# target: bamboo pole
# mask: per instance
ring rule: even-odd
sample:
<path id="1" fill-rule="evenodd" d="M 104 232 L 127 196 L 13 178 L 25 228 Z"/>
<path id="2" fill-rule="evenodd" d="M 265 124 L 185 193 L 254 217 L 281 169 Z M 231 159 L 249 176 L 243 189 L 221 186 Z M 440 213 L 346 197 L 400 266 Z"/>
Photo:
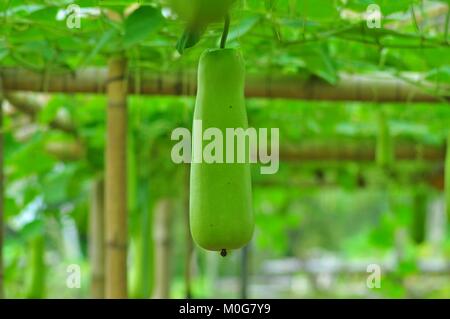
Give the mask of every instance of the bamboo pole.
<path id="1" fill-rule="evenodd" d="M 154 250 L 153 229 L 153 220 L 154 214 L 153 209 L 153 205 L 149 205 L 149 206 L 145 211 L 142 221 L 143 221 L 142 230 L 140 235 L 143 241 L 142 246 L 143 263 L 142 264 L 142 277 L 141 277 L 143 281 L 142 286 L 142 294 L 143 298 L 150 298 L 153 293 L 155 282 L 155 254 Z M 152 192 L 150 195 L 153 196 Z"/>
<path id="2" fill-rule="evenodd" d="M 192 259 L 194 251 L 194 247 L 192 238 L 190 230 L 189 209 L 189 202 L 190 180 L 190 166 L 185 164 L 184 170 L 183 183 L 184 183 L 183 206 L 183 210 L 185 237 L 185 254 L 184 275 L 185 291 L 185 295 L 186 299 L 190 299 L 193 297 L 192 292 Z"/>
<path id="3" fill-rule="evenodd" d="M 310 100 L 358 101 L 397 102 L 437 102 L 441 101 L 432 94 L 425 92 L 413 84 L 384 73 L 375 73 L 377 74 L 357 75 L 341 74 L 339 82 L 335 85 L 331 85 L 319 79 L 314 79 L 306 81 L 297 75 L 283 75 L 279 74 L 267 75 L 257 75 L 251 74 L 247 75 L 246 97 L 275 98 Z M 33 72 L 28 70 L 15 68 L 1 68 L 0 73 L 4 80 L 5 91 L 24 91 L 43 92 L 45 88 L 47 92 L 74 93 L 92 93 L 103 94 L 107 89 L 106 82 L 108 71 L 101 68 L 89 68 L 69 73 L 47 75 Z M 128 90 L 129 94 L 156 95 L 169 95 L 173 96 L 186 95 L 196 95 L 196 72 L 185 71 L 174 74 L 158 74 L 142 71 L 142 73 L 132 72 L 128 74 L 129 81 Z M 450 99 L 449 88 L 440 87 L 439 93 L 434 86 L 428 83 L 424 84 L 427 89 L 441 96 L 446 100 Z M 413 76 L 413 81 L 421 76 Z"/>
<path id="4" fill-rule="evenodd" d="M 361 141 L 361 142 L 343 144 L 333 143 L 323 143 L 315 145 L 306 145 L 282 148 L 280 151 L 280 161 L 283 162 L 322 162 L 375 162 L 375 147 L 373 143 Z M 445 146 L 428 146 L 407 142 L 398 144 L 395 149 L 395 157 L 396 161 L 414 161 L 421 160 L 427 162 L 443 163 L 445 158 Z M 82 159 L 85 155 L 85 151 L 82 145 L 78 144 L 70 144 L 66 146 L 63 144 L 54 142 L 46 145 L 46 151 L 51 154 L 61 159 L 69 161 L 74 161 Z"/>
<path id="5" fill-rule="evenodd" d="M 376 156 L 375 151 L 375 145 L 369 141 L 365 142 L 335 146 L 322 144 L 304 145 L 299 147 L 282 149 L 280 156 L 282 161 L 354 161 L 374 161 Z M 444 147 L 436 147 L 420 145 L 416 145 L 399 141 L 398 145 L 395 150 L 395 156 L 396 160 L 409 160 L 422 159 L 428 161 L 443 161 L 445 156 Z M 78 160 L 85 156 L 84 146 L 79 141 L 66 147 L 66 143 L 58 143 L 54 142 L 46 146 L 46 151 L 63 160 L 72 161 Z M 10 103 L 19 110 L 34 117 L 43 106 L 25 94 L 15 94 L 9 93 L 4 96 Z M 78 132 L 71 122 L 60 117 L 58 117 L 50 123 L 50 128 L 71 134 L 77 136 Z"/>
<path id="6" fill-rule="evenodd" d="M 127 101 L 126 60 L 121 57 L 115 57 L 110 59 L 108 68 L 107 93 L 108 100 L 107 117 L 106 170 L 105 190 L 106 224 L 106 251 L 105 294 L 106 298 L 127 298 L 127 218 L 126 157 L 127 122 Z"/>
<path id="7" fill-rule="evenodd" d="M 132 293 L 132 298 L 141 299 L 150 298 L 153 293 L 155 277 L 153 227 L 153 219 L 154 213 L 153 208 L 153 204 L 147 203 L 146 207 L 142 211 L 138 213 L 139 219 L 139 225 L 134 235 L 133 233 L 134 253 L 134 271 L 131 285 Z"/>
<path id="8" fill-rule="evenodd" d="M 45 256 L 45 240 L 42 234 L 33 236 L 30 241 L 28 261 L 29 273 L 29 283 L 27 294 L 27 298 L 33 299 L 44 298 L 45 294 L 46 275 Z"/>
<path id="9" fill-rule="evenodd" d="M 365 142 L 353 143 L 345 145 L 333 144 L 335 145 L 328 144 L 306 145 L 294 148 L 286 148 L 280 150 L 280 160 L 288 162 L 304 161 L 331 161 L 342 162 L 346 161 L 363 162 L 374 162 L 376 154 L 374 143 Z M 438 147 L 407 143 L 397 143 L 394 153 L 396 161 L 420 160 L 432 162 L 443 162 L 445 155 L 445 147 Z"/>
<path id="10" fill-rule="evenodd" d="M 240 285 L 241 283 L 240 292 L 240 298 L 243 299 L 248 299 L 249 273 L 249 254 L 250 246 L 248 245 L 242 249 L 241 254 L 241 275 L 240 280 L 241 278 Z"/>
<path id="11" fill-rule="evenodd" d="M 320 144 L 302 145 L 299 147 L 287 148 L 280 150 L 280 159 L 287 162 L 292 161 L 371 161 L 375 161 L 375 145 L 370 141 L 358 143 L 341 145 L 328 145 Z M 445 156 L 445 147 L 440 147 L 428 146 L 399 141 L 395 151 L 395 156 L 396 160 L 409 160 L 422 159 L 428 161 L 443 161 Z M 79 141 L 69 145 L 54 142 L 46 146 L 46 151 L 63 160 L 72 161 L 78 160 L 85 156 L 84 146 Z M 11 104 L 19 110 L 34 117 L 43 106 L 25 94 L 15 94 L 9 93 L 5 96 Z M 78 132 L 71 122 L 58 116 L 51 124 L 52 129 L 58 130 L 78 136 Z"/>
<path id="12" fill-rule="evenodd" d="M 105 258 L 104 235 L 104 230 L 105 226 L 104 219 L 104 183 L 102 179 L 94 181 L 92 186 L 91 209 L 89 219 L 89 230 L 90 234 L 89 239 L 89 249 L 91 269 L 91 294 L 93 299 L 100 299 L 104 298 L 105 292 Z"/>
<path id="13" fill-rule="evenodd" d="M 171 235 L 170 233 L 172 214 L 171 200 L 167 198 L 163 198 L 158 201 L 155 207 L 154 237 L 155 243 L 155 282 L 154 299 L 165 299 L 169 298 L 170 290 L 170 265 L 171 243 Z"/>

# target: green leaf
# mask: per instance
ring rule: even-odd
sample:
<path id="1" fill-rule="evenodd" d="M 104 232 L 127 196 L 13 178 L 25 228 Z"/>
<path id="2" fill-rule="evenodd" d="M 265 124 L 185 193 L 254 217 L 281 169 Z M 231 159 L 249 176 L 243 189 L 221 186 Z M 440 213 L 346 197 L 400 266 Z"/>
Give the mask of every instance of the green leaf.
<path id="1" fill-rule="evenodd" d="M 444 67 L 437 68 L 432 70 L 427 73 L 426 78 L 427 80 L 435 82 L 442 83 L 450 84 L 450 66 L 442 66 Z"/>
<path id="2" fill-rule="evenodd" d="M 154 7 L 146 6 L 139 8 L 135 11 L 126 19 L 125 23 L 125 27 L 124 46 L 130 46 L 134 45 L 144 40 L 151 34 L 159 29 L 163 23 L 164 19 L 159 9 Z"/>
<path id="3" fill-rule="evenodd" d="M 44 201 L 48 205 L 57 205 L 65 203 L 69 200 L 67 191 L 71 180 L 75 178 L 76 168 L 75 166 L 65 166 L 63 167 L 59 167 L 45 175 L 43 179 L 43 183 L 45 186 L 42 193 Z"/>
<path id="4" fill-rule="evenodd" d="M 29 18 L 35 21 L 45 22 L 50 23 L 55 22 L 56 24 L 56 17 L 58 10 L 56 7 L 46 7 L 39 10 L 37 10 L 33 12 L 29 15 Z"/>
<path id="5" fill-rule="evenodd" d="M 38 214 L 38 218 L 23 226 L 21 230 L 21 235 L 22 235 L 26 238 L 31 238 L 37 235 L 42 234 L 44 226 L 42 219 L 40 219 Z"/>
<path id="6" fill-rule="evenodd" d="M 9 53 L 7 48 L 6 45 L 4 45 L 1 41 L 0 44 L 0 61 L 5 58 L 8 54 Z"/>
<path id="7" fill-rule="evenodd" d="M 335 5 L 335 1 L 325 0 L 298 0 L 298 7 L 300 11 L 303 16 L 307 17 L 308 20 L 312 20 L 329 21 L 335 20 L 339 17 L 339 13 Z"/>
<path id="8" fill-rule="evenodd" d="M 181 54 L 183 54 L 185 50 L 186 49 L 190 48 L 197 44 L 200 40 L 206 29 L 205 28 L 201 29 L 192 29 L 189 27 L 187 27 L 181 37 L 178 41 L 176 47 L 177 51 Z"/>
<path id="9" fill-rule="evenodd" d="M 100 51 L 106 46 L 111 43 L 111 39 L 112 39 L 117 35 L 117 31 L 114 29 L 109 29 L 104 33 L 96 43 L 96 44 L 85 60 L 84 63 L 88 63 L 97 56 Z"/>
<path id="10" fill-rule="evenodd" d="M 253 27 L 257 25 L 257 24 L 260 20 L 260 16 L 258 15 L 253 15 L 244 19 L 237 25 L 231 28 L 231 29 L 228 36 L 228 41 L 231 41 L 237 39 L 241 37 L 253 29 Z"/>
<path id="11" fill-rule="evenodd" d="M 310 45 L 300 48 L 300 57 L 305 63 L 306 68 L 313 74 L 319 77 L 332 84 L 336 84 L 338 79 L 337 71 L 333 63 L 331 58 L 324 48 L 320 46 L 314 45 L 315 46 Z"/>

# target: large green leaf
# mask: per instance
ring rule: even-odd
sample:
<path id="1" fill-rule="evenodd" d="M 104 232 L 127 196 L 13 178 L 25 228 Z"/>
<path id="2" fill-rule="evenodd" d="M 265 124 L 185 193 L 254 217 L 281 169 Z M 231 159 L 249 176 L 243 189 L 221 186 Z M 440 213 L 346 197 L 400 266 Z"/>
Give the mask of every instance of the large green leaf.
<path id="1" fill-rule="evenodd" d="M 450 85 L 450 66 L 447 65 L 442 67 L 438 68 L 432 70 L 427 73 L 426 79 L 431 81 L 434 82 Z"/>
<path id="2" fill-rule="evenodd" d="M 202 28 L 203 29 L 191 29 L 190 27 L 186 27 L 186 28 L 182 35 L 179 39 L 176 45 L 176 47 L 177 51 L 181 54 L 183 54 L 185 50 L 192 47 L 197 44 L 200 40 L 206 29 Z"/>
<path id="3" fill-rule="evenodd" d="M 328 0 L 298 0 L 297 8 L 298 8 L 300 16 L 306 17 L 308 20 L 312 20 L 333 21 L 339 17 L 339 12 L 336 5 L 338 1 Z"/>
<path id="4" fill-rule="evenodd" d="M 125 27 L 124 46 L 131 46 L 139 43 L 145 40 L 153 33 L 159 30 L 159 28 L 163 25 L 164 19 L 159 8 L 148 6 L 143 6 L 134 11 L 125 21 Z"/>
<path id="5" fill-rule="evenodd" d="M 262 18 L 258 15 L 252 15 L 243 19 L 236 25 L 231 28 L 230 31 L 228 35 L 228 41 L 232 41 L 239 38 L 243 36 L 253 29 L 257 24 L 260 20 Z"/>
<path id="6" fill-rule="evenodd" d="M 330 56 L 324 47 L 320 45 L 306 45 L 299 48 L 298 56 L 303 60 L 305 64 L 305 68 L 309 70 L 313 74 L 319 77 L 332 84 L 336 83 L 338 79 L 337 71 Z"/>

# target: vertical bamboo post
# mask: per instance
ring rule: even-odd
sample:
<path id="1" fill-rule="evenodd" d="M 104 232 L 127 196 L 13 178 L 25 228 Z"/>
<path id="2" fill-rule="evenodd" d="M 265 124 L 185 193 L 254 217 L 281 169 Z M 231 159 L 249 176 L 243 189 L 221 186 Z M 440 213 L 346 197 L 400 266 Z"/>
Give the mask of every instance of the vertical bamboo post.
<path id="1" fill-rule="evenodd" d="M 243 299 L 247 299 L 248 297 L 248 273 L 249 253 L 250 248 L 248 244 L 247 246 L 246 246 L 242 249 L 241 256 L 241 294 L 240 298 Z"/>
<path id="2" fill-rule="evenodd" d="M 3 101 L 2 82 L 0 76 L 0 299 L 4 298 L 3 264 L 3 235 L 4 226 L 3 222 L 4 216 L 4 160 L 3 137 Z"/>
<path id="3" fill-rule="evenodd" d="M 27 294 L 27 298 L 34 299 L 43 298 L 45 297 L 46 281 L 45 249 L 45 238 L 41 233 L 40 235 L 36 235 L 30 240 L 29 247 L 28 263 L 29 271 L 29 285 Z"/>
<path id="4" fill-rule="evenodd" d="M 139 298 L 151 298 L 154 286 L 154 256 L 153 223 L 153 210 L 152 212 L 153 205 L 147 205 L 140 214 L 139 223 L 140 223 L 139 228 L 133 238 L 134 244 L 134 272 L 133 281 L 131 285 L 132 293 L 132 298 L 138 299 Z"/>
<path id="5" fill-rule="evenodd" d="M 143 240 L 142 251 L 143 258 L 142 271 L 143 288 L 142 292 L 144 298 L 150 298 L 153 293 L 155 282 L 155 261 L 154 250 L 153 227 L 153 215 L 154 217 L 153 209 L 153 205 L 149 205 L 144 214 L 143 219 L 143 226 L 141 236 Z"/>
<path id="6" fill-rule="evenodd" d="M 171 242 L 170 229 L 171 227 L 172 207 L 170 199 L 164 198 L 157 202 L 155 209 L 154 237 L 155 241 L 155 283 L 154 298 L 159 299 L 165 299 L 169 298 L 170 288 L 170 264 Z"/>
<path id="7" fill-rule="evenodd" d="M 91 296 L 95 299 L 100 299 L 104 298 L 105 292 L 105 262 L 104 231 L 105 226 L 104 219 L 104 184 L 103 179 L 93 181 L 92 190 L 91 207 L 89 219 L 89 251 L 91 267 Z"/>
<path id="8" fill-rule="evenodd" d="M 107 92 L 108 103 L 107 112 L 106 176 L 105 184 L 106 230 L 106 251 L 105 294 L 106 298 L 127 298 L 127 207 L 126 166 L 127 114 L 127 93 L 126 70 L 126 60 L 122 57 L 114 57 L 110 59 L 108 69 Z"/>
<path id="9" fill-rule="evenodd" d="M 412 221 L 410 227 L 410 235 L 415 244 L 421 244 L 425 241 L 426 233 L 426 220 L 428 205 L 428 198 L 425 184 L 419 184 L 417 188 L 413 190 L 413 198 L 412 200 L 413 204 L 412 211 Z"/>
<path id="10" fill-rule="evenodd" d="M 186 239 L 185 266 L 184 272 L 185 278 L 185 295 L 187 299 L 192 299 L 192 290 L 191 286 L 192 276 L 192 259 L 194 248 L 192 239 L 190 231 L 189 212 L 189 203 L 190 175 L 190 168 L 187 164 L 184 170 L 184 188 L 183 209 L 183 213 L 185 220 L 185 241 Z"/>

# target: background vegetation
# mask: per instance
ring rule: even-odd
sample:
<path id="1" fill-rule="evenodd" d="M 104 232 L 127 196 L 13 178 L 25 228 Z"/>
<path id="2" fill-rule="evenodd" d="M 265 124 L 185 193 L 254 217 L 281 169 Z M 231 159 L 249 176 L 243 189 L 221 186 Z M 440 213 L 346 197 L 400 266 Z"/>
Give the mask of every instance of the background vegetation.
<path id="1" fill-rule="evenodd" d="M 249 79 L 283 76 L 290 82 L 265 82 L 274 96 L 249 97 L 247 105 L 251 127 L 280 128 L 280 171 L 275 175 L 260 175 L 258 165 L 254 165 L 253 179 L 256 232 L 251 245 L 224 258 L 193 246 L 187 226 L 188 166 L 172 164 L 170 157 L 172 129 L 191 126 L 194 98 L 175 88 L 163 95 L 142 96 L 140 77 L 146 75 L 171 76 L 195 70 L 200 53 L 206 48 L 219 46 L 223 23 L 212 24 L 197 45 L 180 55 L 174 47 L 184 27 L 161 1 L 75 1 L 81 8 L 80 28 L 68 28 L 70 0 L 32 1 L 0 0 L 0 79 L 4 81 L 3 124 L 4 191 L 3 290 L 6 298 L 86 298 L 103 296 L 104 272 L 102 221 L 104 179 L 108 97 L 93 90 L 88 93 L 65 88 L 64 92 L 49 92 L 52 75 L 72 75 L 92 67 L 105 69 L 113 55 L 125 55 L 134 91 L 128 96 L 126 189 L 127 201 L 127 258 L 128 296 L 138 298 L 161 297 L 253 297 L 302 298 L 307 297 L 450 298 L 450 239 L 444 192 L 445 154 L 450 112 L 448 101 L 450 94 L 449 1 L 283 0 L 239 0 L 233 8 L 228 47 L 239 47 L 245 56 Z M 331 98 L 317 92 L 317 100 L 295 100 L 283 95 L 283 86 L 322 82 L 325 88 L 345 84 L 348 74 L 368 78 L 367 86 L 350 87 L 350 91 L 367 87 L 374 92 L 372 98 Z M 384 101 L 385 87 L 371 86 L 370 80 L 381 74 L 428 95 L 429 102 L 417 102 L 413 93 L 407 99 Z M 41 75 L 38 93 L 17 92 L 28 79 L 10 76 L 21 69 Z M 364 12 L 375 2 L 383 13 L 382 28 L 368 28 Z M 370 263 L 382 266 L 381 289 L 369 289 L 366 283 Z M 68 288 L 69 265 L 81 266 L 81 288 Z"/>

